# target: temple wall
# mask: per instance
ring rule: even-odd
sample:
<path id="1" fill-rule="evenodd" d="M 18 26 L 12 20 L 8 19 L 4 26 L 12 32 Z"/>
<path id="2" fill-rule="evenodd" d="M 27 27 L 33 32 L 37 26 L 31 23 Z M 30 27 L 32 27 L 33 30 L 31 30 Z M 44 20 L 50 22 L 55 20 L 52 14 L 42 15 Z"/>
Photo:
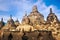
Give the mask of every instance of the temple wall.
<path id="1" fill-rule="evenodd" d="M 26 32 L 25 31 L 26 35 L 24 35 L 28 37 L 28 40 L 41 40 L 41 36 L 43 40 L 53 40 L 54 39 L 52 35 L 52 32 L 48 31 L 41 30 L 43 31 L 36 31 L 30 32 Z M 19 32 L 4 32 L 2 38 L 2 40 L 8 40 L 8 37 L 11 33 L 13 37 L 12 40 L 22 40 L 22 38 L 24 34 L 25 33 Z"/>

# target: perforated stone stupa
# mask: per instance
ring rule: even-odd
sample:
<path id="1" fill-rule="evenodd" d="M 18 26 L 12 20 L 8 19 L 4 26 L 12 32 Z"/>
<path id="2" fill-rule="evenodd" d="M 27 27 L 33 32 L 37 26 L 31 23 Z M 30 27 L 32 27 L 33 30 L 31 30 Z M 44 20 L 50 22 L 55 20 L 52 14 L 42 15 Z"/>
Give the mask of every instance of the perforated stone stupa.
<path id="1" fill-rule="evenodd" d="M 44 16 L 39 12 L 38 11 L 36 4 L 34 7 L 33 5 L 32 11 L 28 16 L 30 20 L 30 22 L 32 25 L 44 23 Z"/>

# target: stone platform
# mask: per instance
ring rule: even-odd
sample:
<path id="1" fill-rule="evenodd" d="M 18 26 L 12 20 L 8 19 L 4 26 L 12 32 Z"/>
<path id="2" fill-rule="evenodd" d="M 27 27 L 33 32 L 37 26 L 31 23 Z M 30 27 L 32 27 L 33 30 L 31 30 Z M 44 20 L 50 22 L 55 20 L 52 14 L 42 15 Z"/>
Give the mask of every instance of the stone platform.
<path id="1" fill-rule="evenodd" d="M 27 32 L 14 31 L 7 31 L 3 32 L 3 34 L 1 38 L 1 40 L 8 40 L 10 36 L 11 40 L 23 40 L 24 35 L 26 39 L 27 36 L 28 40 L 54 40 L 53 35 L 52 37 L 52 32 L 51 31 L 41 30 L 36 30 L 34 31 L 29 32 L 25 31 Z"/>

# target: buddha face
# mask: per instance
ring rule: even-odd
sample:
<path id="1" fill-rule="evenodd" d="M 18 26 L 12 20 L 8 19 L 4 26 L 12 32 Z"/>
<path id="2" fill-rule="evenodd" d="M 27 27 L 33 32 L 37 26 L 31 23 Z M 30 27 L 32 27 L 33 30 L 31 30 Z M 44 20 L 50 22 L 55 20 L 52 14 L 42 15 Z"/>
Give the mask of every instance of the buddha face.
<path id="1" fill-rule="evenodd" d="M 27 25 L 29 22 L 29 20 L 27 19 L 25 21 Z"/>
<path id="2" fill-rule="evenodd" d="M 28 24 L 29 22 L 30 21 L 26 18 L 27 19 L 24 19 L 22 23 L 24 24 Z"/>

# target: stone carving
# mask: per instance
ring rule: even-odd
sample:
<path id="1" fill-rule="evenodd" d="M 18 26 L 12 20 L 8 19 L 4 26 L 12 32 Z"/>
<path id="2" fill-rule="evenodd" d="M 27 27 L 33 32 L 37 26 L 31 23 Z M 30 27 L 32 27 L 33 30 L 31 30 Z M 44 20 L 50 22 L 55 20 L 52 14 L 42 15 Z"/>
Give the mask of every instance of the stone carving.
<path id="1" fill-rule="evenodd" d="M 32 25 L 44 23 L 44 16 L 38 12 L 36 4 L 35 7 L 34 5 L 32 11 L 28 16 L 30 20 L 30 23 L 34 24 Z"/>
<path id="2" fill-rule="evenodd" d="M 6 24 L 5 26 L 3 22 L 3 18 L 1 19 L 1 21 L 0 21 L 0 30 L 2 28 L 2 30 L 3 32 L 7 33 L 7 32 L 11 32 L 12 34 L 16 32 L 16 33 L 19 32 L 19 34 L 16 35 L 19 35 L 19 34 L 21 34 L 19 37 L 21 38 L 20 36 L 23 35 L 23 32 L 29 32 L 27 33 L 28 37 L 30 37 L 29 40 L 37 40 L 37 36 L 38 36 L 38 34 L 39 34 L 39 37 L 38 40 L 54 40 L 53 37 L 56 38 L 56 40 L 58 40 L 59 39 L 60 40 L 59 36 L 60 37 L 60 22 L 55 14 L 55 13 L 53 13 L 52 8 L 50 8 L 50 12 L 49 15 L 47 16 L 47 20 L 46 21 L 44 20 L 44 16 L 38 11 L 37 6 L 35 5 L 33 6 L 32 11 L 28 16 L 26 12 L 25 15 L 23 16 L 21 23 L 19 23 L 18 19 L 15 22 L 12 18 L 12 15 L 10 15 L 10 18 Z M 42 35 L 44 36 L 42 36 L 38 33 L 41 32 Z M 15 38 L 15 39 L 18 39 L 18 38 Z M 4 31 L 3 29 L 5 29 Z M 5 30 L 7 30 L 7 32 Z M 51 33 L 49 31 L 51 31 Z M 37 32 L 35 33 L 35 32 Z M 51 33 L 53 33 L 51 34 Z M 54 36 L 52 37 L 52 36 Z M 14 38 L 13 39 L 14 40 Z M 21 33 L 22 33 L 22 34 Z M 50 33 L 50 34 L 49 34 Z M 15 36 L 14 36 L 15 37 Z M 16 36 L 17 37 L 17 36 Z M 52 38 L 51 38 L 52 37 Z M 36 38 L 36 39 L 35 39 Z M 21 40 L 21 39 L 20 39 Z"/>
<path id="3" fill-rule="evenodd" d="M 25 14 L 22 20 L 22 24 L 29 24 L 30 21 L 26 13 Z"/>
<path id="4" fill-rule="evenodd" d="M 13 19 L 12 20 L 12 15 L 10 15 L 10 19 L 8 20 L 6 24 L 2 29 L 3 30 L 9 30 L 17 28 L 16 27 L 16 26 Z"/>
<path id="5" fill-rule="evenodd" d="M 50 8 L 50 13 L 47 18 L 47 22 L 53 23 L 51 22 L 57 23 L 59 21 L 57 17 L 53 12 L 52 14 L 52 8 Z"/>
<path id="6" fill-rule="evenodd" d="M 19 23 L 20 25 L 18 18 L 15 22 L 15 25 L 18 26 L 19 26 Z"/>
<path id="7" fill-rule="evenodd" d="M 12 18 L 12 15 L 10 15 L 10 18 L 7 23 L 13 25 L 14 25 L 14 22 Z"/>

